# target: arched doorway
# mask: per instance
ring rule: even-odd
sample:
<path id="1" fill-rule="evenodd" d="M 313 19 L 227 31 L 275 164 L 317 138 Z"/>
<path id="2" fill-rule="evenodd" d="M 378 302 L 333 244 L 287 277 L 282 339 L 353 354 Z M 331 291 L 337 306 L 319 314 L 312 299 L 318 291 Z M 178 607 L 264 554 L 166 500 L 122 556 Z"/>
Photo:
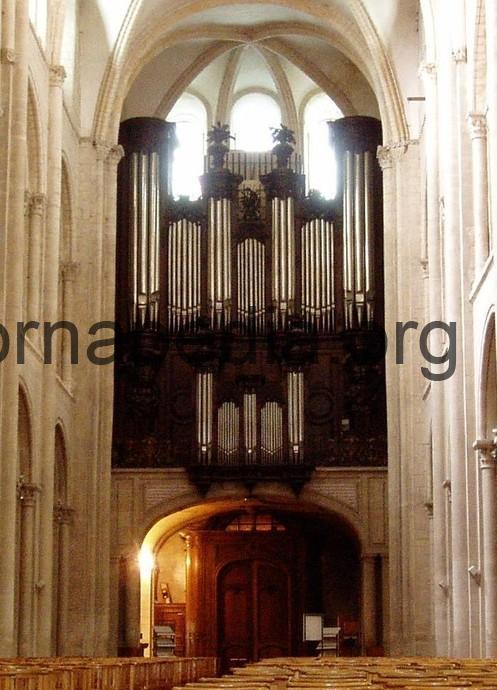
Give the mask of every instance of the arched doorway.
<path id="1" fill-rule="evenodd" d="M 155 644 L 154 631 L 158 626 L 169 626 L 175 633 L 174 648 L 167 650 L 180 656 L 219 656 L 224 668 L 248 661 L 279 656 L 314 654 L 317 644 L 304 644 L 302 637 L 303 613 L 323 613 L 325 626 L 336 626 L 338 620 L 353 622 L 359 629 L 362 613 L 362 582 L 361 545 L 352 527 L 340 516 L 298 503 L 292 506 L 253 499 L 215 505 L 209 504 L 186 510 L 182 521 L 178 513 L 162 520 L 149 531 L 141 551 L 145 567 L 142 571 L 141 624 L 142 639 L 150 644 L 150 653 L 159 655 L 164 652 Z M 343 647 L 346 654 L 359 654 L 361 650 L 359 635 Z M 381 604 L 378 609 L 381 618 Z"/>

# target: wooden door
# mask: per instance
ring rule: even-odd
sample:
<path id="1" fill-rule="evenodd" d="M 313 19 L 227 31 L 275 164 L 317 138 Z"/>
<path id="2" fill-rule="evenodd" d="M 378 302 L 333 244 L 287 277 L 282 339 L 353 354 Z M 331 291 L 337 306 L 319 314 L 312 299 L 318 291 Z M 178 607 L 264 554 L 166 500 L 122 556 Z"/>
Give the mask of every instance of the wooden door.
<path id="1" fill-rule="evenodd" d="M 280 564 L 256 560 L 247 560 L 231 563 L 221 571 L 218 579 L 219 613 L 219 653 L 224 669 L 245 661 L 254 661 L 264 658 L 289 655 L 291 651 L 290 598 L 290 576 Z"/>

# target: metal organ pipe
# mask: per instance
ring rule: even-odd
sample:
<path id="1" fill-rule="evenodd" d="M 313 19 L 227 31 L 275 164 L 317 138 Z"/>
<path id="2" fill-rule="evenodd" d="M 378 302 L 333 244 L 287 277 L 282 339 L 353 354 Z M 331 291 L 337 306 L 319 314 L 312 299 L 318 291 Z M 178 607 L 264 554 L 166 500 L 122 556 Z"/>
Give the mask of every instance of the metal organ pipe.
<path id="1" fill-rule="evenodd" d="M 218 411 L 218 461 L 222 464 L 231 464 L 236 463 L 238 459 L 239 439 L 239 422 L 240 416 L 238 406 L 233 402 L 224 402 Z"/>
<path id="2" fill-rule="evenodd" d="M 256 462 L 257 436 L 257 408 L 256 393 L 246 393 L 243 398 L 244 428 L 244 436 L 245 448 L 247 455 L 248 462 Z"/>
<path id="3" fill-rule="evenodd" d="M 231 201 L 225 198 L 221 199 L 209 198 L 208 224 L 209 246 L 209 293 L 208 297 L 212 308 L 212 321 L 214 328 L 229 323 L 230 317 L 231 287 Z"/>
<path id="4" fill-rule="evenodd" d="M 283 439 L 283 414 L 281 406 L 276 402 L 272 401 L 265 404 L 261 411 L 261 452 L 263 464 L 277 464 L 282 461 Z"/>
<path id="5" fill-rule="evenodd" d="M 212 444 L 212 425 L 213 419 L 212 410 L 213 376 L 212 372 L 198 372 L 197 377 L 197 438 L 199 449 L 200 462 L 206 463 L 210 463 Z"/>
<path id="6" fill-rule="evenodd" d="M 315 219 L 305 224 L 302 228 L 301 234 L 302 240 L 302 302 L 304 318 L 308 327 L 323 332 L 328 332 L 333 328 L 335 307 L 333 287 L 334 277 L 334 249 L 333 224 L 323 219 Z"/>
<path id="7" fill-rule="evenodd" d="M 273 249 L 272 276 L 272 296 L 275 309 L 275 323 L 276 327 L 285 325 L 287 316 L 292 312 L 295 295 L 295 242 L 294 238 L 295 226 L 295 219 L 294 200 L 291 196 L 285 199 L 274 198 L 272 202 L 272 245 Z"/>
<path id="8" fill-rule="evenodd" d="M 253 238 L 249 238 L 240 243 L 237 250 L 238 274 L 238 298 L 239 320 L 245 332 L 252 331 L 258 333 L 262 332 L 264 325 L 265 299 L 264 281 L 265 251 L 264 245 Z"/>
<path id="9" fill-rule="evenodd" d="M 365 227 L 365 291 L 367 315 L 367 320 L 370 324 L 374 319 L 374 263 L 375 259 L 374 236 L 374 203 L 373 199 L 374 183 L 374 162 L 372 153 L 368 150 L 365 154 L 364 169 L 364 205 Z"/>
<path id="10" fill-rule="evenodd" d="M 158 327 L 159 304 L 159 159 L 158 153 L 133 153 L 130 157 L 130 226 L 130 257 L 129 261 L 130 277 L 131 309 L 130 319 L 132 328 Z"/>
<path id="11" fill-rule="evenodd" d="M 182 219 L 169 224 L 168 249 L 168 268 L 169 274 L 168 297 L 169 329 L 174 332 L 185 328 L 189 329 L 193 328 L 200 314 L 201 304 L 200 270 L 201 250 L 201 229 L 199 225 L 186 219 Z"/>
<path id="12" fill-rule="evenodd" d="M 302 461 L 304 436 L 304 376 L 303 372 L 290 371 L 288 374 L 288 422 L 290 448 L 293 461 L 297 462 Z"/>

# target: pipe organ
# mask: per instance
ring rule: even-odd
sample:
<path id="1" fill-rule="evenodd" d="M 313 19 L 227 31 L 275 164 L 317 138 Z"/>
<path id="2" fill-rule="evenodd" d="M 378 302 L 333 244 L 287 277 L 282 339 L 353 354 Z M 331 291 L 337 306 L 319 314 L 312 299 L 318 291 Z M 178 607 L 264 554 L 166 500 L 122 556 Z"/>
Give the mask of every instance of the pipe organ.
<path id="1" fill-rule="evenodd" d="M 317 465 L 380 465 L 386 462 L 386 421 L 383 358 L 373 356 L 383 324 L 382 205 L 381 178 L 374 151 L 381 142 L 381 124 L 372 118 L 352 117 L 330 123 L 339 181 L 336 198 L 328 202 L 314 192 L 305 195 L 305 182 L 289 129 L 276 130 L 273 154 L 245 154 L 228 150 L 229 129 L 219 125 L 210 132 L 206 171 L 201 179 L 202 197 L 194 201 L 170 198 L 169 186 L 175 126 L 153 118 L 138 118 L 122 123 L 120 141 L 126 152 L 118 172 L 117 298 L 116 315 L 120 334 L 117 346 L 114 461 L 118 466 L 184 466 L 201 489 L 218 480 L 235 479 L 247 482 L 282 479 L 300 486 Z"/>

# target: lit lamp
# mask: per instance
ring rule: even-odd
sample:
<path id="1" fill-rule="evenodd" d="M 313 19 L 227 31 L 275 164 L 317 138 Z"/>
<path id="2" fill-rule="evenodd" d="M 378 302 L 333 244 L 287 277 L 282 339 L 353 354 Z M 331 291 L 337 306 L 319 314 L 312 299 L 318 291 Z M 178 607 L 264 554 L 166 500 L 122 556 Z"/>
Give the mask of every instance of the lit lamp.
<path id="1" fill-rule="evenodd" d="M 153 625 L 154 613 L 153 609 L 154 603 L 154 575 L 156 564 L 154 555 L 150 547 L 144 544 L 141 548 L 138 557 L 138 561 L 140 572 L 141 586 L 142 596 L 141 594 L 142 616 L 142 630 L 148 630 L 148 640 L 144 640 L 144 645 L 148 643 L 149 655 L 152 656 L 153 652 Z M 148 612 L 148 621 L 147 614 L 144 612 Z"/>

